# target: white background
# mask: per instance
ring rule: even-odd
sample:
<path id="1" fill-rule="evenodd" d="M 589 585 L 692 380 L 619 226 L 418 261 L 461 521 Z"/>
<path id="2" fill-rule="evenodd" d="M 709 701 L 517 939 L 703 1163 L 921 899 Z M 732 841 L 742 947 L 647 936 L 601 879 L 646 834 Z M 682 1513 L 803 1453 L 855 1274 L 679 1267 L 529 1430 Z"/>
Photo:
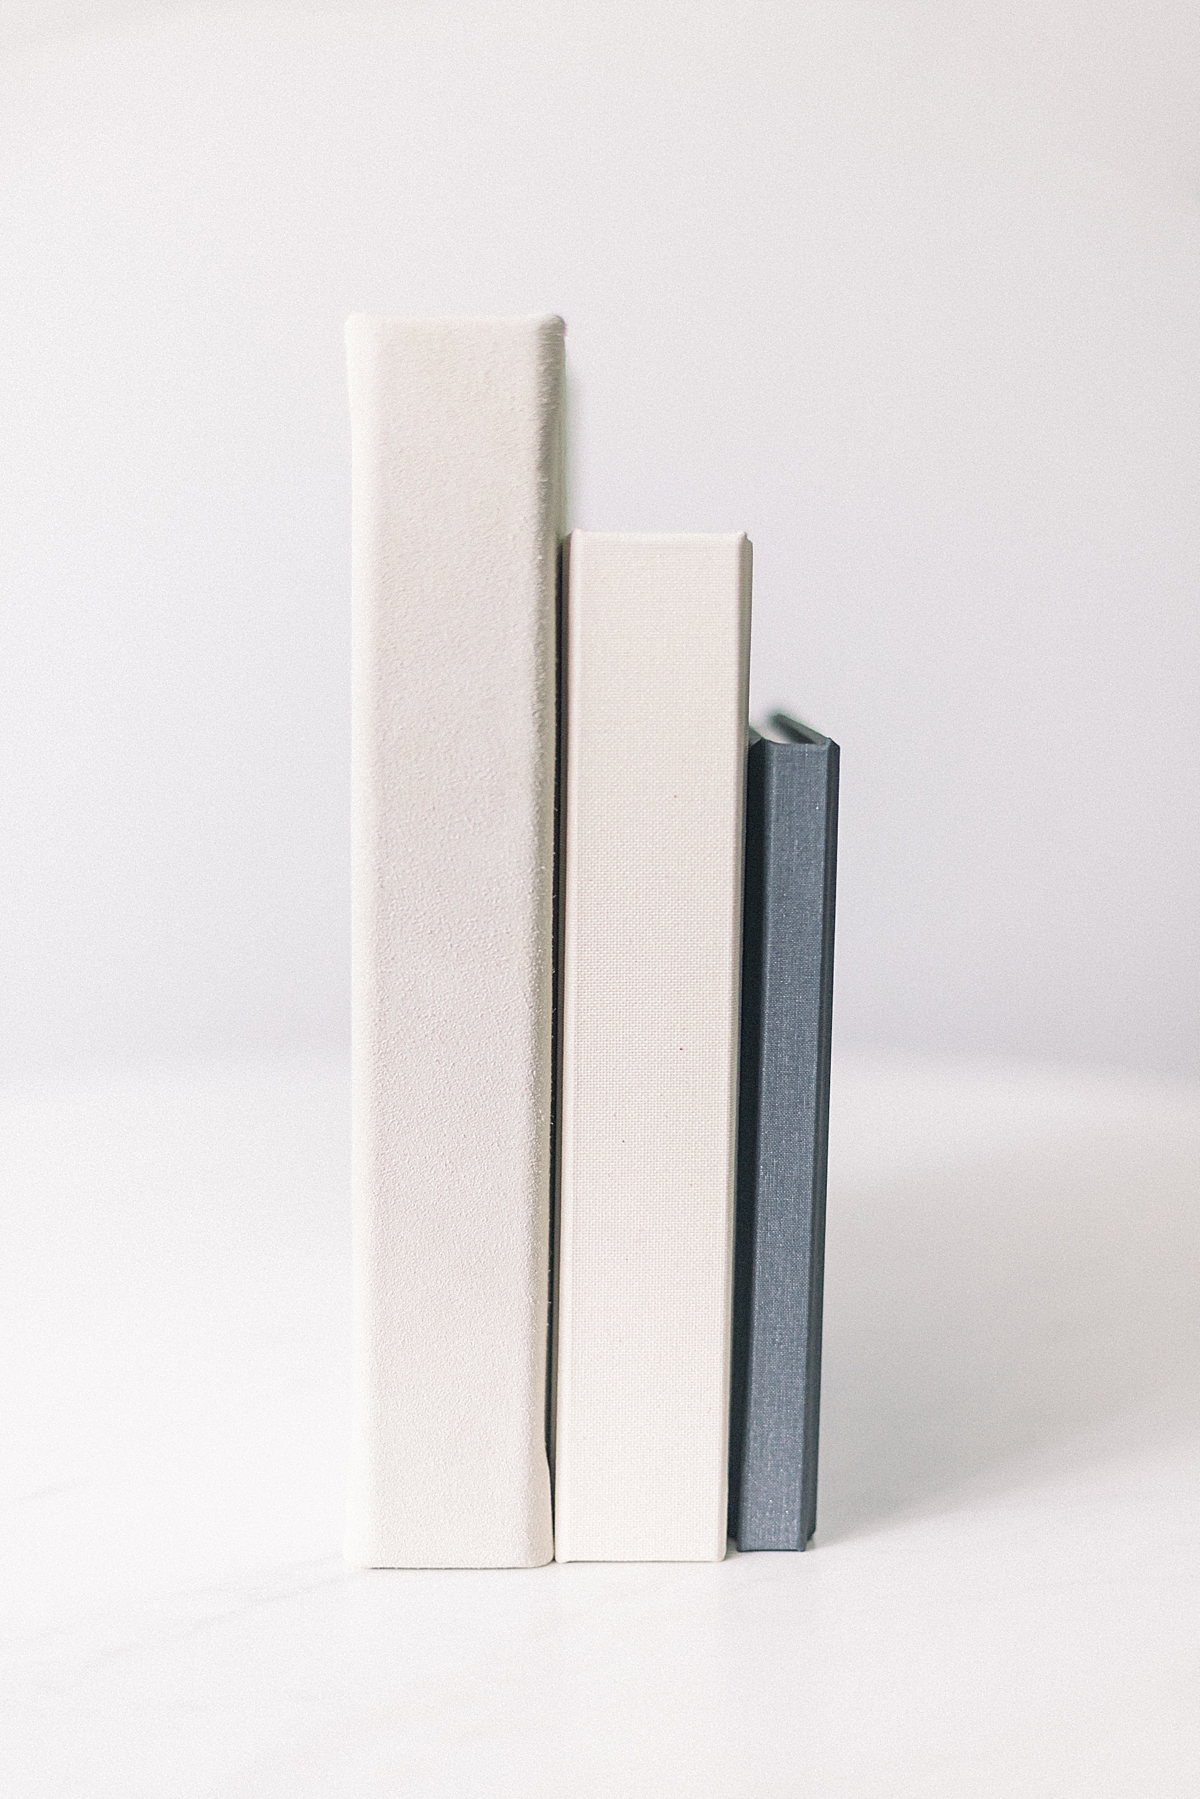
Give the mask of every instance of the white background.
<path id="1" fill-rule="evenodd" d="M 0 7 L 0 704 L 5 1003 L 0 1068 L 342 1049 L 347 1030 L 348 454 L 341 329 L 346 313 L 562 311 L 573 370 L 573 522 L 601 528 L 750 530 L 756 546 L 755 696 L 791 704 L 844 746 L 837 1032 L 843 1046 L 1196 1071 L 1200 364 L 1200 11 L 1183 0 L 763 4 L 142 6 L 12 1 Z"/>
<path id="2" fill-rule="evenodd" d="M 0 0 L 0 1319 L 0 1786 L 23 1799 L 828 1799 L 1192 1799 L 1200 1789 L 1200 1480 L 1197 655 L 1200 632 L 1200 9 L 1182 0 L 889 0 L 185 7 L 146 0 Z M 756 545 L 755 699 L 795 707 L 843 743 L 843 811 L 818 1534 L 813 1552 L 696 1566 L 554 1567 L 529 1573 L 362 1573 L 341 1560 L 349 1375 L 347 1088 L 348 449 L 341 324 L 353 308 L 408 313 L 561 310 L 570 325 L 573 521 L 602 528 L 750 530 Z"/>

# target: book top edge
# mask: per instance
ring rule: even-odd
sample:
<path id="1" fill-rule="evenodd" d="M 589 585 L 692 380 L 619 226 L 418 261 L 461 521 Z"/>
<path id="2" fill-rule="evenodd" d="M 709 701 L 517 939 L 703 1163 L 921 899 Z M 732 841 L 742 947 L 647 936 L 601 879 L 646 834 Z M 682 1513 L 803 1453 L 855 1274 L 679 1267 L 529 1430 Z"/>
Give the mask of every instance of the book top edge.
<path id="1" fill-rule="evenodd" d="M 751 724 L 754 741 L 764 741 L 781 748 L 823 749 L 836 746 L 831 738 L 789 713 L 777 710 Z"/>
<path id="2" fill-rule="evenodd" d="M 665 533 L 596 531 L 576 528 L 569 534 L 571 544 L 685 546 L 708 545 L 739 546 L 750 542 L 746 532 L 706 533 L 684 532 Z"/>
<path id="3" fill-rule="evenodd" d="M 468 334 L 479 331 L 502 331 L 543 333 L 560 337 L 565 336 L 566 324 L 558 314 L 536 314 L 511 317 L 487 316 L 457 317 L 404 317 L 359 312 L 349 315 L 346 321 L 347 334 L 369 331 L 395 330 L 425 335 L 447 335 Z"/>
<path id="4" fill-rule="evenodd" d="M 783 752 L 789 755 L 794 752 L 807 753 L 833 751 L 838 751 L 840 746 L 834 739 L 823 736 L 804 741 L 786 740 L 764 736 L 753 723 L 750 727 L 750 747 L 764 746 L 771 752 Z"/>

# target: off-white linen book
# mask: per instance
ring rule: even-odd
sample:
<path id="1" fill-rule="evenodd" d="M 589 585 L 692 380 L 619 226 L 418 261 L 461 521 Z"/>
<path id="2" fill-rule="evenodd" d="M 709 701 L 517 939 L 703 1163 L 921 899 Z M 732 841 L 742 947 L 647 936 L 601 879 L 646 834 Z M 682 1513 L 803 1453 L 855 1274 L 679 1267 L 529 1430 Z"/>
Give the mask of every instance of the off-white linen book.
<path id="1" fill-rule="evenodd" d="M 355 1350 L 352 1466 L 346 1556 L 360 1566 L 531 1567 L 553 1558 L 551 1506 L 545 1435 L 549 1269 L 557 557 L 560 543 L 563 326 L 559 318 L 410 322 L 357 315 L 347 325 L 353 453 L 353 1030 Z"/>
<path id="2" fill-rule="evenodd" d="M 566 734 L 555 1420 L 555 1546 L 558 1560 L 717 1560 L 726 1550 L 728 1418 L 751 551 L 745 536 L 641 536 L 577 532 L 570 536 L 566 606 Z"/>

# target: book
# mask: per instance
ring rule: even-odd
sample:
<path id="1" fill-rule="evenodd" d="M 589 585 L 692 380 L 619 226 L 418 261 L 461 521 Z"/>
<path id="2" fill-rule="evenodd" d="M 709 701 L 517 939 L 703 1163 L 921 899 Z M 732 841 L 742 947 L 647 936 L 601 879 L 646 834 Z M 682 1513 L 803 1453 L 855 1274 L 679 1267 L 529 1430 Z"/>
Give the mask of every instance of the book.
<path id="1" fill-rule="evenodd" d="M 770 720 L 778 738 L 753 741 L 748 755 L 739 1153 L 730 1456 L 730 1528 L 740 1550 L 803 1550 L 814 1532 L 816 1509 L 839 767 L 838 745 L 782 713 Z"/>
<path id="2" fill-rule="evenodd" d="M 565 599 L 565 704 L 554 1466 L 557 1560 L 716 1560 L 726 1553 L 727 1453 L 751 548 L 745 536 L 642 536 L 575 531 L 568 541 Z"/>
<path id="3" fill-rule="evenodd" d="M 353 815 L 354 1409 L 347 1557 L 362 1566 L 520 1567 L 547 1563 L 553 1551 L 545 1417 L 549 1283 L 557 562 L 560 541 L 563 326 L 558 318 L 416 322 L 357 316 L 347 325 L 353 462 Z"/>

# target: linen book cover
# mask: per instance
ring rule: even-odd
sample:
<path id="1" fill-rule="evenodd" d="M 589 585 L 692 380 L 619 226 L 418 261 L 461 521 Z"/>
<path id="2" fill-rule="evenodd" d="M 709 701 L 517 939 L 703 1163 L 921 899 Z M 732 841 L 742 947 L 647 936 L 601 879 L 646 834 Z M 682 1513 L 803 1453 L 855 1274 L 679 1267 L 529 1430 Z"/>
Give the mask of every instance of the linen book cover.
<path id="1" fill-rule="evenodd" d="M 469 1567 L 542 1565 L 554 1553 L 545 1427 L 549 1246 L 557 563 L 560 538 L 563 326 L 557 318 L 422 322 L 355 316 L 347 326 L 353 458 L 353 1010 L 355 1393 L 347 1556 L 359 1565 Z"/>
<path id="2" fill-rule="evenodd" d="M 839 746 L 780 713 L 770 723 L 786 741 L 757 740 L 748 756 L 739 1166 L 730 1475 L 730 1528 L 741 1550 L 804 1550 L 815 1528 L 816 1505 L 839 760 Z"/>
<path id="3" fill-rule="evenodd" d="M 712 1560 L 726 1551 L 727 1453 L 751 550 L 745 536 L 638 536 L 576 531 L 568 541 L 567 568 L 556 1338 L 555 1553 L 559 1560 Z"/>

